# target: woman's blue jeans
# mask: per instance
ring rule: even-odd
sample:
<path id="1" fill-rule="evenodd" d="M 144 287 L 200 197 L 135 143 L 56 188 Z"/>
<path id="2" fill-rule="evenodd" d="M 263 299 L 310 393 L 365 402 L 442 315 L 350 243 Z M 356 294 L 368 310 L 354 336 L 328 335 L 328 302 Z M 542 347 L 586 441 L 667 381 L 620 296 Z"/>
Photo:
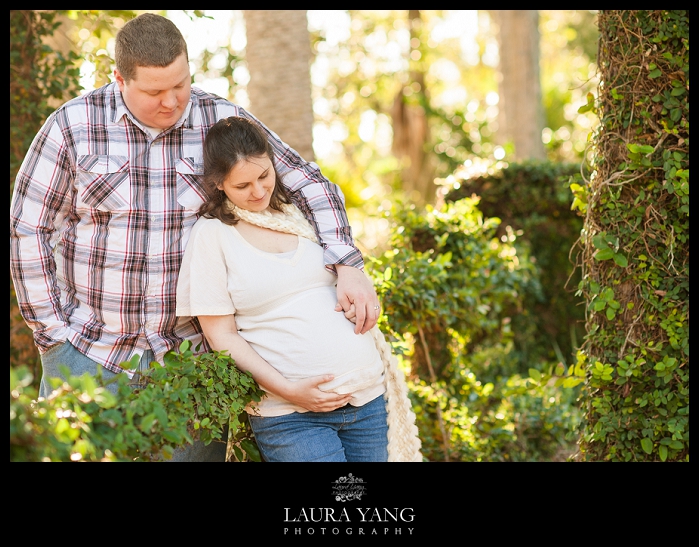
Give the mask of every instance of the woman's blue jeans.
<path id="1" fill-rule="evenodd" d="M 295 413 L 272 417 L 249 415 L 249 420 L 259 449 L 265 461 L 270 462 L 386 462 L 388 458 L 388 431 L 386 405 L 383 394 L 361 407 L 345 406 L 330 412 L 313 412 Z"/>

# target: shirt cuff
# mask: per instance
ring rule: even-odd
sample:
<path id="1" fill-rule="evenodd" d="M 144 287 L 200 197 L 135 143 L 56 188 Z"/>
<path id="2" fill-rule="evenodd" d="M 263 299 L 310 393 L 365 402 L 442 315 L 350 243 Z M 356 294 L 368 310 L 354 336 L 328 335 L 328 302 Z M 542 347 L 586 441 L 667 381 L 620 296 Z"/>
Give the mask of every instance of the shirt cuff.
<path id="1" fill-rule="evenodd" d="M 340 264 L 355 267 L 363 271 L 364 269 L 364 261 L 361 252 L 353 246 L 341 244 L 326 247 L 324 253 L 324 261 L 327 269 L 336 274 L 335 264 Z"/>

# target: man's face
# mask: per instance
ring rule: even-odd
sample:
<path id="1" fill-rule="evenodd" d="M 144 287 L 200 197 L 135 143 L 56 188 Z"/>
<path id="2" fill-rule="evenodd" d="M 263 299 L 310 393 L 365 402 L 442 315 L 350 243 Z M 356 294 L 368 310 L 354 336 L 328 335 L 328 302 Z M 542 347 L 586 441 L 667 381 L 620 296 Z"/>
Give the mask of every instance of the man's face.
<path id="1" fill-rule="evenodd" d="M 182 115 L 190 100 L 190 93 L 191 89 L 189 64 L 185 54 L 181 54 L 173 63 L 166 67 L 138 67 L 136 71 L 136 77 L 127 83 L 117 69 L 113 72 L 126 105 L 134 116 L 142 123 L 147 126 L 160 129 L 167 129 L 176 123 Z"/>

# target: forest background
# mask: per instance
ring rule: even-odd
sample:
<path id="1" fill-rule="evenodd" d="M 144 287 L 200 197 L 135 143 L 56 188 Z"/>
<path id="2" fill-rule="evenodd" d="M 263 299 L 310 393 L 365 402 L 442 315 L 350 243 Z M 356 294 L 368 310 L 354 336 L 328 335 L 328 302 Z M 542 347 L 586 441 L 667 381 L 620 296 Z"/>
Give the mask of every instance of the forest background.
<path id="1" fill-rule="evenodd" d="M 598 12 L 581 10 L 216 10 L 172 10 L 163 13 L 175 21 L 188 39 L 194 84 L 229 98 L 248 109 L 343 188 L 354 233 L 385 307 L 380 325 L 395 347 L 408 377 L 426 459 L 433 461 L 483 461 L 688 460 L 688 286 L 673 295 L 672 315 L 653 349 L 677 346 L 677 357 L 665 354 L 650 367 L 656 372 L 644 403 L 629 395 L 627 379 L 641 375 L 647 352 L 629 357 L 621 350 L 611 364 L 597 357 L 589 335 L 600 313 L 610 322 L 621 320 L 619 296 L 592 285 L 600 277 L 588 255 L 626 267 L 618 238 L 602 229 L 590 230 L 588 204 L 605 128 L 598 53 L 604 49 Z M 114 32 L 138 11 L 93 10 L 31 11 L 11 11 L 11 149 L 10 186 L 28 144 L 46 115 L 64 100 L 111 80 Z M 11 446 L 13 376 L 30 397 L 41 367 L 29 332 L 20 317 L 11 284 Z M 630 17 L 625 26 L 645 24 L 649 39 L 671 35 L 663 25 L 671 25 L 677 35 L 671 43 L 655 40 L 678 59 L 685 54 L 688 75 L 688 34 L 683 42 L 686 12 L 608 12 L 607 19 Z M 680 180 L 675 196 L 688 210 L 688 79 L 672 77 L 668 92 L 679 102 L 686 83 L 686 138 L 676 138 L 685 113 L 664 126 L 662 146 L 651 146 L 652 153 L 665 154 L 668 134 L 686 148 L 671 176 Z M 628 407 L 650 403 L 665 410 L 665 423 L 642 416 L 632 423 L 610 425 L 614 414 L 631 415 Z M 622 395 L 598 416 L 594 398 L 611 386 Z M 87 459 L 91 450 L 69 439 L 71 459 Z M 240 442 L 234 460 L 254 459 L 254 446 Z M 33 60 L 26 57 L 32 37 L 41 36 Z M 152 436 L 155 419 L 139 430 Z M 661 103 L 673 119 L 677 108 Z M 627 148 L 630 155 L 651 151 Z M 687 180 L 684 202 L 681 181 Z"/>

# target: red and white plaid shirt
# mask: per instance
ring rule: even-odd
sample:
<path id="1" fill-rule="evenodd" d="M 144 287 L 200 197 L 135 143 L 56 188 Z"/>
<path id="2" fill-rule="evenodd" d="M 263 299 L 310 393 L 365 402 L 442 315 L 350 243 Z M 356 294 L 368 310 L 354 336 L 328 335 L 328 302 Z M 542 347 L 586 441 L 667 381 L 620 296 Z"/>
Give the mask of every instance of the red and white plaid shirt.
<path id="1" fill-rule="evenodd" d="M 49 117 L 30 146 L 16 179 L 10 214 L 10 267 L 20 309 L 41 352 L 65 340 L 112 372 L 121 372 L 120 364 L 150 348 L 160 362 L 166 352 L 188 338 L 197 344 L 202 335 L 193 319 L 175 316 L 177 278 L 184 249 L 203 196 L 200 180 L 203 142 L 209 128 L 219 119 L 230 116 L 254 117 L 238 105 L 193 87 L 190 104 L 179 123 L 155 137 L 129 113 L 115 82 L 67 102 Z M 340 189 L 324 177 L 316 164 L 306 162 L 267 129 L 275 151 L 276 167 L 296 203 L 314 225 L 325 248 L 325 265 L 342 264 L 363 268 L 363 257 L 353 242 Z"/>

